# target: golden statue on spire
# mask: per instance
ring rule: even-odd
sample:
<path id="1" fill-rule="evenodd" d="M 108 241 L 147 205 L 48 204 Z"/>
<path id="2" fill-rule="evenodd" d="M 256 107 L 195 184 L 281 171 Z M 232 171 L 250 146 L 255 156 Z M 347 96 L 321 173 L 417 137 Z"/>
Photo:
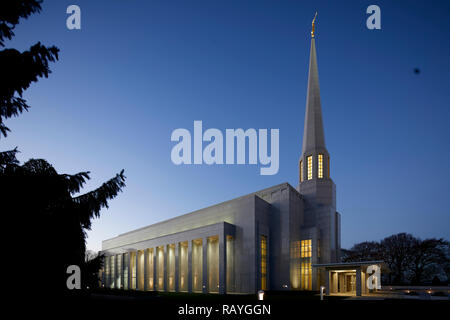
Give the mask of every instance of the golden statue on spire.
<path id="1" fill-rule="evenodd" d="M 317 12 L 316 12 L 312 22 L 312 28 L 311 35 L 313 39 L 315 35 L 315 21 L 317 16 Z"/>

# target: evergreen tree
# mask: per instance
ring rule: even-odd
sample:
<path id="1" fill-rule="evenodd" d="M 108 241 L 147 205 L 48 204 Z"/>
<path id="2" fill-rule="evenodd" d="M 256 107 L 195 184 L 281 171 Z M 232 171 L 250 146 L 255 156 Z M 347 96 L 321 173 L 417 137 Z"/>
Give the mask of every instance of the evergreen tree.
<path id="1" fill-rule="evenodd" d="M 78 265 L 82 271 L 81 278 L 84 288 L 95 285 L 92 275 L 96 274 L 101 266 L 101 257 L 89 262 L 85 262 L 85 250 L 86 230 L 91 229 L 91 219 L 100 216 L 101 208 L 108 208 L 108 201 L 114 198 L 125 187 L 125 177 L 123 171 L 94 190 L 83 194 L 79 194 L 89 177 L 89 172 L 82 172 L 74 174 L 60 174 L 47 161 L 40 159 L 32 159 L 21 165 L 16 158 L 17 149 L 0 152 L 0 209 L 4 238 L 3 243 L 9 245 L 9 250 L 5 248 L 9 269 L 14 271 L 12 277 L 6 277 L 6 285 L 13 289 L 23 290 L 28 293 L 31 288 L 35 298 L 49 297 L 41 293 L 50 293 L 56 297 L 66 292 L 67 266 Z M 57 60 L 59 51 L 55 46 L 47 47 L 38 42 L 23 52 L 5 46 L 5 42 L 14 36 L 14 29 L 21 19 L 27 19 L 31 14 L 40 12 L 42 1 L 38 0 L 0 1 L 0 48 L 4 48 L 0 53 L 0 69 L 2 73 L 0 80 L 0 138 L 5 138 L 10 130 L 3 121 L 30 109 L 22 93 L 35 81 L 50 74 L 49 63 Z M 5 232 L 9 230 L 15 231 L 13 235 Z"/>

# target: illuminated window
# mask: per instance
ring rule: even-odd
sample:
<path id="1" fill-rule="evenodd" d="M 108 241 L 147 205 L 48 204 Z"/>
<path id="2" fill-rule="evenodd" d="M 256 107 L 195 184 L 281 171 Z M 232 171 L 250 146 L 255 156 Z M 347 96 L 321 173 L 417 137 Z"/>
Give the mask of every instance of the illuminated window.
<path id="1" fill-rule="evenodd" d="M 318 178 L 323 178 L 323 156 L 324 155 L 320 154 L 318 156 Z"/>
<path id="2" fill-rule="evenodd" d="M 118 254 L 116 258 L 117 258 L 117 263 L 116 280 L 116 288 L 122 288 L 122 272 L 123 274 L 122 265 L 122 254 Z"/>
<path id="3" fill-rule="evenodd" d="M 196 239 L 192 241 L 192 290 L 195 292 L 202 292 L 203 282 L 202 278 L 203 276 L 202 263 L 203 265 L 203 250 L 202 248 L 203 244 L 202 239 Z"/>
<path id="4" fill-rule="evenodd" d="M 301 289 L 306 290 L 312 290 L 312 269 L 311 265 L 312 249 L 312 242 L 311 238 L 306 240 L 302 240 L 301 243 Z"/>
<path id="5" fill-rule="evenodd" d="M 153 248 L 149 248 L 148 250 L 147 248 L 147 258 L 148 256 L 147 263 L 147 273 L 148 277 L 146 281 L 149 281 L 147 282 L 148 284 L 147 289 L 150 290 L 154 290 L 154 281 L 155 283 L 154 274 L 154 267 L 155 269 L 154 262 L 154 250 Z"/>
<path id="6" fill-rule="evenodd" d="M 110 275 L 111 283 L 111 288 L 115 288 L 115 282 L 116 278 L 115 271 L 115 256 L 112 256 L 110 257 L 111 261 Z"/>
<path id="7" fill-rule="evenodd" d="M 303 182 L 304 178 L 303 171 L 303 161 L 300 161 L 300 182 Z"/>
<path id="8" fill-rule="evenodd" d="M 267 287 L 267 237 L 263 235 L 261 237 L 260 249 L 261 261 L 261 289 L 266 291 Z"/>
<path id="9" fill-rule="evenodd" d="M 310 180 L 312 179 L 312 156 L 308 156 L 307 159 L 307 179 Z"/>
<path id="10" fill-rule="evenodd" d="M 311 262 L 302 262 L 301 265 L 301 286 L 303 290 L 312 290 L 312 271 Z"/>
<path id="11" fill-rule="evenodd" d="M 168 244 L 166 248 L 166 260 L 167 258 L 166 266 L 167 282 L 166 286 L 168 291 L 175 291 L 175 244 Z"/>
<path id="12" fill-rule="evenodd" d="M 294 289 L 300 289 L 301 271 L 300 266 L 301 246 L 300 241 L 293 241 L 291 244 L 290 259 L 291 257 L 290 272 L 291 288 Z"/>
<path id="13" fill-rule="evenodd" d="M 157 263 L 156 264 L 156 275 L 157 279 L 156 283 L 157 287 L 157 290 L 162 291 L 164 291 L 164 283 L 165 263 L 165 258 L 164 247 L 160 246 L 156 248 Z"/>
<path id="14" fill-rule="evenodd" d="M 135 290 L 136 288 L 136 256 L 137 252 L 133 252 L 135 251 L 131 252 L 130 253 L 130 270 L 129 270 L 131 277 L 130 289 Z"/>
<path id="15" fill-rule="evenodd" d="M 123 268 L 124 276 L 124 289 L 129 289 L 129 253 L 125 253 L 123 256 L 124 258 Z"/>
<path id="16" fill-rule="evenodd" d="M 311 257 L 312 255 L 312 248 L 311 239 L 307 239 L 309 240 L 302 240 L 301 243 L 301 258 Z"/>
<path id="17" fill-rule="evenodd" d="M 179 262 L 178 260 L 179 266 L 178 265 L 179 270 L 179 291 L 188 291 L 188 243 L 187 241 L 185 242 L 180 242 L 179 245 Z"/>
<path id="18" fill-rule="evenodd" d="M 296 259 L 300 258 L 301 250 L 301 248 L 300 241 L 295 241 L 292 243 L 291 252 L 291 257 L 292 259 Z"/>

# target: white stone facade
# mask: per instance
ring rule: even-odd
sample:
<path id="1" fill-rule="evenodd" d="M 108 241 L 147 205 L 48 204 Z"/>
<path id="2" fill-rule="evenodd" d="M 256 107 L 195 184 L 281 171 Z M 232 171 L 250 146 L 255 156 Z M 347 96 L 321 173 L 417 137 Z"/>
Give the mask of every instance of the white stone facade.
<path id="1" fill-rule="evenodd" d="M 330 157 L 326 148 L 323 127 L 315 43 L 312 38 L 306 107 L 305 128 L 302 153 L 300 160 L 300 181 L 297 189 L 285 183 L 184 215 L 120 235 L 102 242 L 102 252 L 106 257 L 102 281 L 106 287 L 143 290 L 225 293 L 254 293 L 261 289 L 268 290 L 317 290 L 325 280 L 325 273 L 321 275 L 312 265 L 338 262 L 340 249 L 340 216 L 336 209 L 336 187 L 330 176 Z"/>

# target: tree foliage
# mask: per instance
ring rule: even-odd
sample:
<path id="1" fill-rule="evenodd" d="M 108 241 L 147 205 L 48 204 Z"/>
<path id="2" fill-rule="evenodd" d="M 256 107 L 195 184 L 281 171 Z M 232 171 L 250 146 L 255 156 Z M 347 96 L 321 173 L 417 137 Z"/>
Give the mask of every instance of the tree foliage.
<path id="1" fill-rule="evenodd" d="M 26 290 L 37 288 L 55 295 L 59 295 L 66 290 L 67 266 L 78 265 L 82 271 L 81 277 L 84 288 L 98 285 L 98 272 L 102 264 L 102 256 L 98 256 L 93 259 L 85 260 L 85 253 L 86 230 L 90 230 L 92 219 L 100 217 L 101 208 L 108 208 L 108 202 L 115 197 L 125 187 L 125 178 L 123 170 L 96 189 L 86 193 L 79 194 L 90 177 L 90 172 L 86 171 L 73 174 L 60 174 L 50 163 L 42 159 L 31 159 L 21 165 L 15 156 L 20 152 L 16 149 L 0 152 L 0 210 L 3 228 L 14 230 L 14 236 L 4 239 L 4 243 L 11 243 L 14 247 L 12 251 L 14 273 L 14 277 L 6 278 L 6 286 Z M 9 130 L 4 124 L 4 120 L 22 113 L 30 108 L 22 93 L 34 82 L 43 77 L 48 77 L 50 72 L 49 63 L 57 61 L 59 50 L 55 47 L 45 47 L 39 42 L 22 52 L 12 48 L 5 48 L 5 41 L 14 37 L 14 28 L 20 21 L 41 10 L 41 0 L 0 1 L 0 47 L 4 48 L 0 53 L 0 68 L 2 75 L 0 82 L 0 136 L 6 137 Z M 34 290 L 33 295 L 39 294 Z"/>
<path id="2" fill-rule="evenodd" d="M 15 27 L 19 22 L 21 18 L 26 18 L 33 13 L 40 12 L 42 1 L 34 0 L 18 0 L 16 1 L 4 1 L 0 2 L 0 47 L 4 48 L 0 53 L 0 68 L 2 75 L 0 78 L 0 140 L 2 136 L 6 137 L 9 130 L 4 123 L 4 120 L 16 116 L 29 109 L 27 102 L 23 97 L 23 92 L 29 87 L 32 82 L 37 82 L 39 78 L 48 77 L 50 71 L 49 66 L 49 62 L 55 62 L 58 58 L 59 49 L 54 46 L 47 47 L 38 42 L 30 47 L 29 50 L 22 52 L 12 48 L 5 48 L 5 39 L 10 40 L 14 35 L 13 31 Z"/>
<path id="3" fill-rule="evenodd" d="M 383 260 L 385 264 L 382 269 L 383 273 L 387 274 L 387 281 L 391 284 L 402 284 L 406 282 L 417 284 L 429 283 L 435 277 L 440 276 L 448 281 L 450 273 L 449 267 L 450 263 L 449 242 L 442 239 L 434 239 L 434 238 L 422 240 L 406 233 L 401 233 L 384 238 L 379 242 L 363 242 L 355 245 L 349 250 L 345 250 L 345 256 L 343 262 L 358 261 Z"/>

